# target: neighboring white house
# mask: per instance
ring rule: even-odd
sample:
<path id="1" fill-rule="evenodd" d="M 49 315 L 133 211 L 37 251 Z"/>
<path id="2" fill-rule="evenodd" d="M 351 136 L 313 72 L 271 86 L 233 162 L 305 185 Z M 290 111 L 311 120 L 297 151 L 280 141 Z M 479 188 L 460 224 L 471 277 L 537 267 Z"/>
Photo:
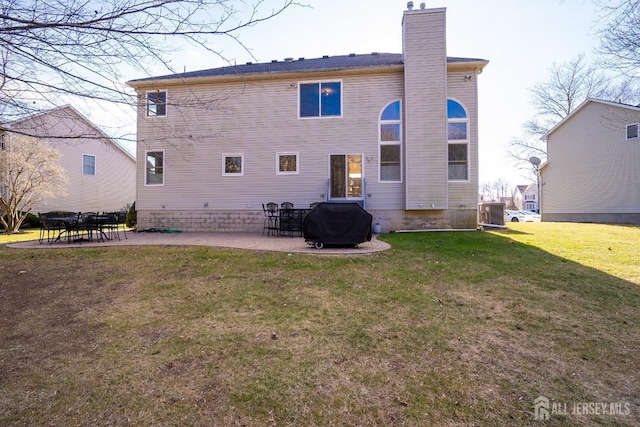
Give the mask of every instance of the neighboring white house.
<path id="1" fill-rule="evenodd" d="M 525 185 L 518 185 L 514 191 L 513 202 L 517 210 L 526 210 L 530 211 L 539 212 L 538 193 L 538 185 L 535 183 Z"/>
<path id="2" fill-rule="evenodd" d="M 72 107 L 67 105 L 15 121 L 5 125 L 8 132 L 18 132 L 30 135 L 40 136 L 61 153 L 60 161 L 69 180 L 67 195 L 48 200 L 45 204 L 33 206 L 32 213 L 56 211 L 90 212 L 115 211 L 123 209 L 135 201 L 136 162 L 134 157 L 125 149 L 107 136 L 87 119 Z"/>
<path id="3" fill-rule="evenodd" d="M 540 169 L 543 184 L 541 190 L 543 221 L 633 223 L 640 223 L 640 107 L 593 99 L 588 99 L 544 136 L 547 142 L 547 161 Z"/>
<path id="4" fill-rule="evenodd" d="M 291 201 L 297 207 L 307 207 L 314 202 L 358 202 L 371 212 L 384 231 L 423 228 L 473 228 L 477 227 L 478 183 L 478 101 L 477 78 L 489 61 L 481 59 L 455 58 L 446 56 L 446 8 L 406 10 L 402 21 L 403 54 L 375 53 L 254 63 L 128 81 L 137 91 L 139 102 L 137 121 L 138 152 L 137 197 L 138 226 L 190 230 L 260 231 L 263 223 L 262 203 Z"/>

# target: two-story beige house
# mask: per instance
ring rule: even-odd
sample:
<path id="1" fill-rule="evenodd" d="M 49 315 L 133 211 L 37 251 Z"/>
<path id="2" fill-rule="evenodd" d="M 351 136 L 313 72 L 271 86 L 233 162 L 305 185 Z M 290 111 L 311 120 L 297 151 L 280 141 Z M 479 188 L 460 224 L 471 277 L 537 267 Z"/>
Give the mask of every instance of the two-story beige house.
<path id="1" fill-rule="evenodd" d="M 14 121 L 6 125 L 7 131 L 19 133 L 41 138 L 61 153 L 60 162 L 69 180 L 67 193 L 38 204 L 32 208 L 31 213 L 55 211 L 90 212 L 115 211 L 125 209 L 135 201 L 135 190 L 136 160 L 126 149 L 109 137 L 73 107 L 67 105 Z"/>
<path id="2" fill-rule="evenodd" d="M 544 136 L 547 142 L 547 161 L 541 168 L 541 207 L 543 221 L 627 223 L 640 224 L 640 107 L 589 98 Z"/>
<path id="3" fill-rule="evenodd" d="M 383 230 L 477 227 L 478 185 L 478 106 L 477 78 L 489 61 L 481 59 L 455 58 L 446 56 L 446 9 L 408 9 L 402 19 L 403 43 L 401 54 L 379 52 L 317 58 L 292 58 L 266 63 L 253 63 L 129 81 L 138 94 L 137 136 L 138 140 L 137 207 L 139 228 L 173 228 L 188 231 L 260 231 L 263 224 L 263 202 L 291 202 L 302 208 L 316 202 L 358 202 L 372 214 Z"/>

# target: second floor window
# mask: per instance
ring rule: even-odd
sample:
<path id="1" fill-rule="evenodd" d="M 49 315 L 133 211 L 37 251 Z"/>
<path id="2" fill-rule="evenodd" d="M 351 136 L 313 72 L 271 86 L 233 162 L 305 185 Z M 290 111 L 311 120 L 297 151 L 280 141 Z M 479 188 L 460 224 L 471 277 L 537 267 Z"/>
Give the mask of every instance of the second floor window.
<path id="1" fill-rule="evenodd" d="M 332 81 L 330 82 L 324 82 L 302 83 L 299 86 L 299 115 L 301 118 L 322 117 L 340 117 L 342 105 L 341 86 L 341 81 Z"/>
<path id="2" fill-rule="evenodd" d="M 166 116 L 167 92 L 165 91 L 153 91 L 151 92 L 147 92 L 146 97 L 146 116 L 152 117 L 155 116 Z"/>
<path id="3" fill-rule="evenodd" d="M 626 139 L 634 139 L 639 137 L 639 124 L 635 123 L 637 124 L 630 124 L 626 126 Z"/>
<path id="4" fill-rule="evenodd" d="M 96 175 L 96 156 L 94 155 L 83 154 L 82 159 L 82 174 L 85 175 Z"/>

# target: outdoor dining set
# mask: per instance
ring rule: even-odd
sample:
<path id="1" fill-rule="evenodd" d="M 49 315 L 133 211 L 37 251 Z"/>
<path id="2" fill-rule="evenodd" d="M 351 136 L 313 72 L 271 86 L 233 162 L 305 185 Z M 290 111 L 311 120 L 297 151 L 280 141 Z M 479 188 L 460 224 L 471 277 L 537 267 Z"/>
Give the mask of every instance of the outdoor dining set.
<path id="1" fill-rule="evenodd" d="M 116 239 L 120 240 L 120 232 L 121 230 L 126 240 L 125 219 L 125 212 L 48 212 L 48 213 L 38 213 L 41 224 L 39 242 L 42 243 L 46 238 L 47 243 L 52 244 L 56 242 L 61 242 L 65 240 L 69 243 L 73 243 L 111 240 Z"/>
<path id="2" fill-rule="evenodd" d="M 263 235 L 274 236 L 302 237 L 303 233 L 303 221 L 304 217 L 317 203 L 313 203 L 307 208 L 296 208 L 293 203 L 288 202 L 284 202 L 279 205 L 274 202 L 263 204 L 264 220 Z"/>

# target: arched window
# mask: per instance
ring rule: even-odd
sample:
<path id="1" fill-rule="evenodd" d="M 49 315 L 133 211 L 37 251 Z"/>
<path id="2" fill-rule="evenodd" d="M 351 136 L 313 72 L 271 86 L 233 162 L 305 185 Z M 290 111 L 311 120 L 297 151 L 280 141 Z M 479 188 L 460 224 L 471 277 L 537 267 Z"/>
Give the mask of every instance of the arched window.
<path id="1" fill-rule="evenodd" d="M 402 171 L 401 156 L 402 130 L 401 123 L 401 102 L 398 100 L 387 104 L 382 111 L 379 120 L 379 182 L 401 182 Z"/>
<path id="2" fill-rule="evenodd" d="M 451 181 L 467 181 L 469 178 L 469 122 L 468 115 L 465 108 L 458 102 L 448 98 L 447 103 L 448 131 L 448 179 Z"/>

